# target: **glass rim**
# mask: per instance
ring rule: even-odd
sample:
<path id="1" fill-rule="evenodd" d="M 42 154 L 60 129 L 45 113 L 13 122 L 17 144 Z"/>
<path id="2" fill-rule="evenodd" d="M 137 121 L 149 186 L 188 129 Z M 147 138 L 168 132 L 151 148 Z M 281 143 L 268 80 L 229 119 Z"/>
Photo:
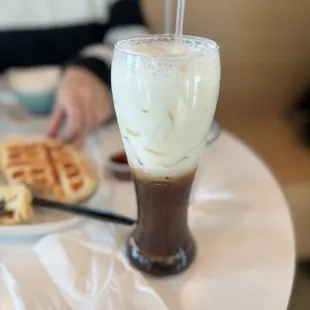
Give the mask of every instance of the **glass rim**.
<path id="1" fill-rule="evenodd" d="M 211 47 L 205 50 L 200 50 L 194 51 L 188 54 L 158 54 L 146 53 L 133 50 L 122 46 L 123 44 L 132 40 L 139 40 L 155 38 L 171 38 L 169 39 L 175 38 L 175 34 L 151 34 L 147 35 L 139 36 L 128 37 L 130 38 L 120 40 L 116 42 L 114 46 L 115 50 L 116 50 L 129 55 L 144 57 L 149 58 L 155 58 L 153 57 L 172 59 L 187 59 L 196 56 L 204 54 L 205 51 L 210 52 L 215 52 L 219 50 L 219 45 L 213 40 L 206 38 L 197 36 L 187 35 L 183 35 L 181 39 L 190 39 L 195 41 L 200 42 L 210 43 Z"/>

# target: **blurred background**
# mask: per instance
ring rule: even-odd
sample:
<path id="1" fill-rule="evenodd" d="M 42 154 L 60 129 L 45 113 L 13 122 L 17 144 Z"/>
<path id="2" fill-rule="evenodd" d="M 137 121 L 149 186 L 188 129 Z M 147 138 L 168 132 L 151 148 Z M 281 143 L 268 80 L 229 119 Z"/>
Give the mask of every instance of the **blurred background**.
<path id="1" fill-rule="evenodd" d="M 287 196 L 296 229 L 297 257 L 300 262 L 310 260 L 310 151 L 303 143 L 287 119 L 291 109 L 298 97 L 310 83 L 310 38 L 308 31 L 310 24 L 309 14 L 310 10 L 310 2 L 302 0 L 275 1 L 261 0 L 211 0 L 207 1 L 197 0 L 189 0 L 187 4 L 185 23 L 185 33 L 208 37 L 217 41 L 221 47 L 222 77 L 220 100 L 217 112 L 217 119 L 223 127 L 242 139 L 253 148 L 272 170 Z M 305 269 L 298 269 L 291 309 L 308 309 L 310 301 L 308 292 L 310 287 L 310 277 Z M 145 9 L 153 31 L 162 33 L 164 21 L 162 13 L 164 9 L 162 1 L 145 0 Z"/>

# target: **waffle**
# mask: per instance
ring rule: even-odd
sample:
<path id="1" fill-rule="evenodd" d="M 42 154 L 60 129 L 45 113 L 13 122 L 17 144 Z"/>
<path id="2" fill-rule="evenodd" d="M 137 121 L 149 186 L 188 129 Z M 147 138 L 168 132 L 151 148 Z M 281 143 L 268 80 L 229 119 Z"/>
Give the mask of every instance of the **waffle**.
<path id="1" fill-rule="evenodd" d="M 49 139 L 41 141 L 17 140 L 6 141 L 1 147 L 0 160 L 1 168 L 9 184 L 24 184 L 31 190 L 34 195 L 47 199 L 67 203 L 76 203 L 87 199 L 93 194 L 97 186 L 97 179 L 95 173 L 86 162 L 84 157 L 74 148 L 57 140 Z"/>
<path id="2" fill-rule="evenodd" d="M 24 222 L 26 222 L 31 219 L 33 215 L 32 202 L 32 198 L 31 194 L 27 188 L 22 185 L 17 186 L 8 186 L 0 187 L 0 200 L 4 202 L 5 210 L 12 211 L 12 215 L 0 217 L 0 224 L 4 224 L 8 225 L 13 224 L 18 224 Z"/>

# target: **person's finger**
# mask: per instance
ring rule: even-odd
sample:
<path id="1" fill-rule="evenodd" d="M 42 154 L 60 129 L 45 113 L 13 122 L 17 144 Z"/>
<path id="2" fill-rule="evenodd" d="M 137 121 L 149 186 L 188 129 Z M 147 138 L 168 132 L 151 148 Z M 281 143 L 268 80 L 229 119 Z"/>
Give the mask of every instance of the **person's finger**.
<path id="1" fill-rule="evenodd" d="M 99 123 L 101 119 L 101 115 L 102 111 L 96 106 L 95 106 L 91 109 L 87 109 L 89 110 L 88 113 L 90 113 L 90 117 L 91 121 L 88 130 L 91 131 L 98 127 Z M 99 105 L 102 103 L 100 102 L 96 102 L 97 105 Z"/>
<path id="2" fill-rule="evenodd" d="M 80 133 L 83 128 L 84 124 L 83 123 L 83 112 L 81 107 L 81 103 L 78 101 L 73 101 L 74 99 L 73 97 L 66 99 L 68 100 L 64 105 L 66 113 L 67 120 L 66 129 L 65 136 L 66 134 L 66 139 L 71 140 L 69 141 L 75 140 Z"/>
<path id="3" fill-rule="evenodd" d="M 83 147 L 86 140 L 87 135 L 85 131 L 82 131 L 84 132 L 81 132 L 75 137 L 73 145 L 78 149 L 81 149 Z"/>
<path id="4" fill-rule="evenodd" d="M 81 99 L 81 104 L 83 104 L 83 113 L 84 121 L 83 134 L 86 136 L 89 131 L 90 131 L 92 127 L 94 122 L 96 122 L 96 117 L 95 119 L 96 112 L 94 108 L 94 104 L 91 103 L 97 103 L 93 101 L 96 98 L 93 98 L 91 89 L 87 87 L 82 90 L 83 92 Z"/>
<path id="5" fill-rule="evenodd" d="M 80 106 L 80 111 L 82 116 L 80 120 L 80 123 L 81 125 L 78 132 L 75 135 L 72 140 L 73 143 L 76 148 L 80 148 L 83 146 L 87 136 L 89 129 L 86 124 L 86 111 L 85 106 L 84 104 Z"/>
<path id="6" fill-rule="evenodd" d="M 99 99 L 95 106 L 93 110 L 94 116 L 94 121 L 91 128 L 92 130 L 98 128 L 102 123 L 106 121 L 111 117 L 112 113 L 112 105 L 109 100 L 108 96 L 102 96 L 101 98 L 97 98 Z"/>
<path id="7" fill-rule="evenodd" d="M 52 114 L 50 122 L 49 127 L 47 134 L 47 136 L 51 137 L 55 137 L 63 122 L 65 118 L 65 111 L 62 105 L 57 105 Z"/>

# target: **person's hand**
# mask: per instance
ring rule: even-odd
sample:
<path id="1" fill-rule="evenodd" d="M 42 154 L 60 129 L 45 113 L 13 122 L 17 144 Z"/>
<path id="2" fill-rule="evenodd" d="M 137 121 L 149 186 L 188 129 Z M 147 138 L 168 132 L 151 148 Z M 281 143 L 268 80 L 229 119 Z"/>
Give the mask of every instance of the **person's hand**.
<path id="1" fill-rule="evenodd" d="M 56 106 L 52 115 L 48 135 L 52 137 L 55 136 L 65 120 L 66 122 L 65 139 L 73 142 L 78 147 L 82 146 L 89 132 L 97 127 L 103 122 L 109 119 L 112 113 L 112 103 L 110 91 L 108 89 L 98 78 L 86 69 L 75 67 L 71 67 L 65 71 L 58 93 Z"/>

